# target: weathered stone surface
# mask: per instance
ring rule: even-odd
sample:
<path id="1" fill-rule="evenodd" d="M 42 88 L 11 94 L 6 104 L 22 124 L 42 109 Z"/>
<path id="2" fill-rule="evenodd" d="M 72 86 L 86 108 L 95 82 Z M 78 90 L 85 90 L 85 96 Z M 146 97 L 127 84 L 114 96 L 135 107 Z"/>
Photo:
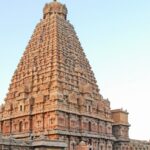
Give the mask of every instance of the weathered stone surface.
<path id="1" fill-rule="evenodd" d="M 125 111 L 119 110 L 111 111 L 109 100 L 103 98 L 99 91 L 94 74 L 82 48 L 78 38 L 72 25 L 67 20 L 67 7 L 56 1 L 55 1 L 45 5 L 43 12 L 43 19 L 38 23 L 30 40 L 14 74 L 5 100 L 5 104 L 0 107 L 0 131 L 2 134 L 0 141 L 1 149 L 5 149 L 28 150 L 32 149 L 39 150 L 110 150 L 128 150 L 130 146 L 128 132 L 129 127 L 128 120 L 128 115 Z"/>

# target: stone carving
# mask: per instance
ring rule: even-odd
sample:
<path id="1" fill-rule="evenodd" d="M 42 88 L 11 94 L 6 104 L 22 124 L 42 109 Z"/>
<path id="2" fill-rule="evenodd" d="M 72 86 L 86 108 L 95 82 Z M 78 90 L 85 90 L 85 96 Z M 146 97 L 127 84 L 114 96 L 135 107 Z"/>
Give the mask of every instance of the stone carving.
<path id="1" fill-rule="evenodd" d="M 73 92 L 69 94 L 68 101 L 71 103 L 77 104 L 77 101 L 78 97 L 76 93 L 74 92 Z"/>
<path id="2" fill-rule="evenodd" d="M 83 89 L 84 93 L 88 93 L 91 94 L 92 92 L 92 86 L 88 83 L 84 85 Z"/>
<path id="3" fill-rule="evenodd" d="M 29 150 L 37 148 L 38 149 L 43 149 L 46 147 L 52 147 L 56 149 L 61 149 L 67 147 L 66 150 L 112 150 L 114 144 L 114 150 L 122 150 L 125 148 L 129 148 L 129 142 L 128 131 L 129 127 L 128 120 L 128 113 L 120 110 L 111 111 L 109 100 L 103 98 L 99 91 L 94 74 L 82 48 L 73 26 L 67 20 L 67 14 L 68 12 L 66 6 L 56 1 L 55 1 L 45 5 L 43 12 L 43 19 L 38 23 L 22 57 L 12 78 L 8 93 L 6 97 L 5 102 L 0 108 L 0 131 L 3 137 L 0 140 L 0 146 L 3 145 L 6 149 L 12 144 L 8 144 L 9 140 L 4 145 L 3 143 L 4 137 L 12 136 L 13 137 L 12 141 L 18 142 L 16 147 L 12 147 L 12 149 L 18 149 Z M 19 142 L 14 138 L 27 140 L 27 143 L 23 142 Z"/>

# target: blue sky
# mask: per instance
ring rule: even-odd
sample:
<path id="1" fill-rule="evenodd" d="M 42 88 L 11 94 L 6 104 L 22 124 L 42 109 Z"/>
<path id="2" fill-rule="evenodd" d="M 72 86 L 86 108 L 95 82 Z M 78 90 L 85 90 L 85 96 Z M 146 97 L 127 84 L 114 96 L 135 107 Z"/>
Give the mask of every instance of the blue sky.
<path id="1" fill-rule="evenodd" d="M 110 100 L 112 108 L 123 108 L 129 110 L 129 120 L 131 125 L 130 130 L 130 137 L 134 138 L 150 140 L 150 121 L 149 117 L 150 111 L 149 103 L 150 99 L 150 43 L 150 0 L 91 0 L 84 1 L 79 0 L 62 0 L 61 2 L 66 4 L 69 12 L 68 18 L 74 26 L 83 47 L 93 69 L 102 95 Z M 6 94 L 13 73 L 31 36 L 36 25 L 42 17 L 42 10 L 45 3 L 51 1 L 45 0 L 30 0 L 24 1 L 17 0 L 9 1 L 11 0 L 0 1 L 0 78 L 0 101 L 2 102 Z"/>

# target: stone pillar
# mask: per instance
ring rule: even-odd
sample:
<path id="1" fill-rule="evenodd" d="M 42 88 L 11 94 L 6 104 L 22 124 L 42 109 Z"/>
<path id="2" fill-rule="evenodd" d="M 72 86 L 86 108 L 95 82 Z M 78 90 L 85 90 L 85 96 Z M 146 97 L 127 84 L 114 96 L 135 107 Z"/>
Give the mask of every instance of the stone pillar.
<path id="1" fill-rule="evenodd" d="M 96 146 L 98 146 L 97 150 L 100 150 L 100 141 L 98 141 L 98 145 Z"/>

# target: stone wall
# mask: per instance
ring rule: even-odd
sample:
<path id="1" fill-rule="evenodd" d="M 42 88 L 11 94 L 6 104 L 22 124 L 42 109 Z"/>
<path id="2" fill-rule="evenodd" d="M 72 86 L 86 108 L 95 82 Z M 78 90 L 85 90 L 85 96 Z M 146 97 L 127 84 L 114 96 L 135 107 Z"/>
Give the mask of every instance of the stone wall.
<path id="1" fill-rule="evenodd" d="M 130 150 L 150 150 L 150 142 L 146 141 L 134 140 L 131 139 L 130 142 Z"/>
<path id="2" fill-rule="evenodd" d="M 59 141 L 54 141 L 46 139 L 44 136 L 42 136 L 38 139 L 33 140 L 21 139 L 23 140 L 16 139 L 12 137 L 5 137 L 7 136 L 3 137 L 1 134 L 0 137 L 0 150 L 65 150 L 65 149 L 67 146 L 67 144 L 62 141 L 58 140 Z"/>
<path id="3" fill-rule="evenodd" d="M 9 90 L 5 99 L 5 103 L 0 108 L 0 133 L 4 134 L 0 138 L 0 145 L 2 150 L 83 150 L 139 150 L 149 150 L 149 143 L 138 142 L 132 140 L 130 144 L 128 132 L 129 128 L 128 119 L 128 113 L 120 109 L 111 111 L 109 100 L 102 97 L 93 72 L 84 52 L 73 26 L 67 20 L 67 7 L 56 1 L 50 3 L 45 5 L 44 10 L 43 19 L 38 23 L 13 76 L 10 85 Z"/>

